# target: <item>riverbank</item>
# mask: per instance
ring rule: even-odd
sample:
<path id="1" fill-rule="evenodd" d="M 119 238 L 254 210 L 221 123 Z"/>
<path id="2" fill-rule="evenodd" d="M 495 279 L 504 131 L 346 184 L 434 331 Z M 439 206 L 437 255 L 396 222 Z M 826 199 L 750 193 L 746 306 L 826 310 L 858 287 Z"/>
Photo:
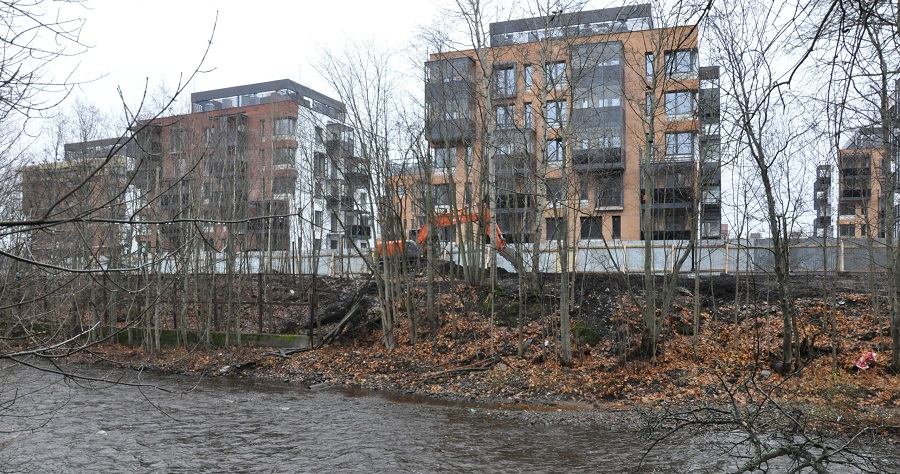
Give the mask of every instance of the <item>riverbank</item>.
<path id="1" fill-rule="evenodd" d="M 636 339 L 632 322 L 635 314 L 626 297 L 610 297 L 601 287 L 587 294 L 574 327 L 594 329 L 598 335 L 582 329 L 575 338 L 573 365 L 561 365 L 546 316 L 532 319 L 524 325 L 523 357 L 518 357 L 518 330 L 506 317 L 509 302 L 497 301 L 493 314 L 482 311 L 484 298 L 461 291 L 442 295 L 439 307 L 442 323 L 436 332 L 420 327 L 416 344 L 412 344 L 408 318 L 401 321 L 396 329 L 397 348 L 385 350 L 381 329 L 362 323 L 352 334 L 319 349 L 286 355 L 282 350 L 244 347 L 223 349 L 178 348 L 151 353 L 122 346 L 99 346 L 79 359 L 142 370 L 193 375 L 239 377 L 262 377 L 314 388 L 322 384 L 420 395 L 440 399 L 478 403 L 532 413 L 563 413 L 541 417 L 580 422 L 596 418 L 609 422 L 611 412 L 635 424 L 645 408 L 658 413 L 692 407 L 747 405 L 767 403 L 780 404 L 802 412 L 809 425 L 847 432 L 873 427 L 889 442 L 900 442 L 900 378 L 877 363 L 864 372 L 853 367 L 857 357 L 872 349 L 879 353 L 887 342 L 886 322 L 866 295 L 840 292 L 830 301 L 812 297 L 798 299 L 804 356 L 800 370 L 785 376 L 774 370 L 768 356 L 779 351 L 781 319 L 777 309 L 764 300 L 735 307 L 722 301 L 703 308 L 700 334 L 695 339 L 688 327 L 693 307 L 688 296 L 679 297 L 672 309 L 672 322 L 662 340 L 660 357 L 653 362 L 630 357 L 627 344 Z"/>

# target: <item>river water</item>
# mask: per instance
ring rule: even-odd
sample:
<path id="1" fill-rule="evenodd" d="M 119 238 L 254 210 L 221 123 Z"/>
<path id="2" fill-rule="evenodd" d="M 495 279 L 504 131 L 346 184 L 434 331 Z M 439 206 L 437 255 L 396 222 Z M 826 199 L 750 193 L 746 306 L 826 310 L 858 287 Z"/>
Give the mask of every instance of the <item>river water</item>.
<path id="1" fill-rule="evenodd" d="M 604 473 L 657 472 L 722 472 L 734 464 L 719 452 L 711 450 L 709 440 L 685 436 L 665 442 L 637 467 L 647 442 L 634 432 L 595 424 L 551 423 L 519 416 L 497 416 L 498 408 L 448 403 L 393 394 L 333 388 L 309 388 L 281 382 L 151 375 L 81 367 L 74 369 L 81 375 L 147 386 L 78 381 L 15 366 L 0 367 L 0 404 L 15 400 L 13 405 L 0 405 L 0 472 L 154 472 L 249 472 L 272 473 L 315 472 L 597 472 Z"/>

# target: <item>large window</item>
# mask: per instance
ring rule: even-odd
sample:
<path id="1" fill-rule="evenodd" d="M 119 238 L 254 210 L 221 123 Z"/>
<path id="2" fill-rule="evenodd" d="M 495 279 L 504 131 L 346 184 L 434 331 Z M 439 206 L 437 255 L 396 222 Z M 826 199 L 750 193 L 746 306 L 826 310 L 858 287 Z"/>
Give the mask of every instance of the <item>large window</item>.
<path id="1" fill-rule="evenodd" d="M 564 146 L 563 141 L 559 139 L 549 140 L 547 142 L 546 158 L 548 162 L 561 162 L 564 158 Z"/>
<path id="2" fill-rule="evenodd" d="M 500 96 L 505 96 L 507 97 L 516 95 L 516 82 L 515 67 L 501 67 L 495 70 L 495 93 Z"/>
<path id="3" fill-rule="evenodd" d="M 855 237 L 855 225 L 851 224 L 841 224 L 838 226 L 839 230 L 839 237 Z"/>
<path id="4" fill-rule="evenodd" d="M 602 216 L 592 216 L 590 217 L 582 217 L 580 220 L 580 236 L 581 240 L 598 240 L 603 239 L 602 230 Z"/>
<path id="5" fill-rule="evenodd" d="M 294 166 L 294 161 L 296 149 L 294 148 L 284 147 L 282 148 L 276 148 L 274 158 L 274 165 L 283 165 Z"/>
<path id="6" fill-rule="evenodd" d="M 437 184 L 433 186 L 434 199 L 433 200 L 435 206 L 449 206 L 451 203 L 451 185 L 448 183 L 444 184 Z"/>
<path id="7" fill-rule="evenodd" d="M 602 173 L 597 176 L 596 197 L 595 207 L 599 208 L 612 207 L 623 207 L 623 175 L 620 173 Z"/>
<path id="8" fill-rule="evenodd" d="M 692 115 L 694 110 L 694 96 L 692 92 L 688 91 L 681 91 L 677 92 L 666 92 L 665 101 L 666 114 L 668 118 L 680 118 Z"/>
<path id="9" fill-rule="evenodd" d="M 274 121 L 274 136 L 294 136 L 296 129 L 296 119 L 291 117 L 285 118 L 279 118 Z"/>
<path id="10" fill-rule="evenodd" d="M 546 218 L 545 222 L 546 232 L 546 241 L 562 240 L 564 236 L 565 231 L 564 220 L 561 218 Z"/>
<path id="11" fill-rule="evenodd" d="M 186 147 L 187 137 L 187 130 L 180 128 L 175 128 L 170 130 L 169 135 L 169 151 L 172 153 L 177 153 L 184 152 Z"/>
<path id="12" fill-rule="evenodd" d="M 686 132 L 680 132 L 678 133 L 666 133 L 666 155 L 672 157 L 693 157 L 695 133 Z"/>
<path id="13" fill-rule="evenodd" d="M 273 181 L 273 194 L 276 195 L 290 194 L 291 195 L 295 194 L 295 179 L 292 177 L 282 177 L 276 176 Z"/>
<path id="14" fill-rule="evenodd" d="M 514 105 L 504 105 L 496 107 L 495 111 L 497 128 L 504 129 L 515 128 L 514 118 L 515 110 Z"/>
<path id="15" fill-rule="evenodd" d="M 455 167 L 456 161 L 456 149 L 452 147 L 434 148 L 434 160 L 433 164 L 434 172 L 439 172 L 451 170 Z"/>
<path id="16" fill-rule="evenodd" d="M 567 83 L 566 66 L 566 62 L 552 62 L 545 65 L 544 83 L 546 88 L 560 88 L 565 87 Z"/>
<path id="17" fill-rule="evenodd" d="M 547 178 L 545 184 L 546 182 L 547 199 L 551 202 L 562 202 L 564 199 L 564 182 L 562 178 Z"/>
<path id="18" fill-rule="evenodd" d="M 671 77 L 676 77 L 680 75 L 691 75 L 697 73 L 696 52 L 691 50 L 678 50 L 665 53 L 666 72 Z"/>
<path id="19" fill-rule="evenodd" d="M 554 128 L 562 126 L 567 120 L 567 108 L 565 100 L 558 100 L 554 101 L 548 101 L 546 107 L 545 116 L 547 125 Z"/>

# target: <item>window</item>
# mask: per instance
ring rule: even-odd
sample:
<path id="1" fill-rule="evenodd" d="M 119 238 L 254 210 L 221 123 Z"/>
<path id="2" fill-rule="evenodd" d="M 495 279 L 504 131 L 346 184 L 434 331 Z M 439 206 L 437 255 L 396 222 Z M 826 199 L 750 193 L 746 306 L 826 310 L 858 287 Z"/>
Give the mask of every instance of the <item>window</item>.
<path id="1" fill-rule="evenodd" d="M 840 216 L 855 216 L 856 212 L 856 208 L 855 204 L 847 202 L 839 202 L 838 210 Z"/>
<path id="2" fill-rule="evenodd" d="M 495 111 L 496 121 L 497 128 L 504 129 L 515 128 L 514 117 L 515 110 L 513 105 L 505 105 L 503 106 L 498 106 Z"/>
<path id="3" fill-rule="evenodd" d="M 259 129 L 260 139 L 261 141 L 265 141 L 266 137 L 265 132 L 266 127 L 265 126 L 265 120 L 261 119 L 260 121 L 259 119 Z"/>
<path id="4" fill-rule="evenodd" d="M 317 211 L 314 211 L 314 225 L 320 227 L 322 227 L 324 222 L 323 219 L 323 211 L 319 210 L 315 210 Z"/>
<path id="5" fill-rule="evenodd" d="M 330 242 L 330 249 L 333 250 L 337 250 L 338 248 L 338 241 L 335 239 L 331 239 Z"/>
<path id="6" fill-rule="evenodd" d="M 621 239 L 621 216 L 612 216 L 612 239 Z"/>
<path id="7" fill-rule="evenodd" d="M 515 67 L 501 67 L 495 71 L 495 94 L 507 97 L 516 95 L 516 82 Z"/>
<path id="8" fill-rule="evenodd" d="M 331 213 L 330 216 L 330 228 L 332 232 L 337 232 L 340 230 L 339 223 L 338 215 L 335 213 Z"/>
<path id="9" fill-rule="evenodd" d="M 435 206 L 449 206 L 451 203 L 450 186 L 449 182 L 444 184 L 437 184 L 433 186 L 434 199 L 433 201 Z"/>
<path id="10" fill-rule="evenodd" d="M 314 173 L 318 175 L 324 175 L 326 171 L 326 154 L 319 152 L 314 152 L 313 158 Z"/>
<path id="11" fill-rule="evenodd" d="M 667 92 L 665 98 L 666 115 L 669 117 L 676 117 L 692 115 L 694 110 L 694 102 L 693 93 L 688 91 L 681 91 L 679 92 Z"/>
<path id="12" fill-rule="evenodd" d="M 456 162 L 456 149 L 451 147 L 447 148 L 434 148 L 434 159 L 433 166 L 434 172 L 439 172 L 454 169 Z"/>
<path id="13" fill-rule="evenodd" d="M 597 144 L 599 149 L 612 148 L 619 148 L 622 146 L 621 141 L 621 129 L 615 128 L 606 128 L 598 130 L 597 136 Z"/>
<path id="14" fill-rule="evenodd" d="M 546 222 L 546 241 L 561 240 L 564 236 L 565 228 L 563 218 L 546 218 L 545 222 Z"/>
<path id="15" fill-rule="evenodd" d="M 282 195 L 286 194 L 293 195 L 295 192 L 295 179 L 292 177 L 286 177 L 276 176 L 273 181 L 273 188 L 272 193 L 275 195 Z"/>
<path id="16" fill-rule="evenodd" d="M 279 118 L 274 121 L 274 136 L 294 136 L 296 129 L 296 118 L 286 117 L 288 118 Z"/>
<path id="17" fill-rule="evenodd" d="M 655 58 L 653 53 L 646 53 L 645 58 L 646 78 L 648 83 L 652 81 L 654 74 L 655 66 L 654 64 Z"/>
<path id="18" fill-rule="evenodd" d="M 621 98 L 617 97 L 604 97 L 598 98 L 597 103 L 597 108 L 612 107 L 616 107 L 621 106 Z"/>
<path id="19" fill-rule="evenodd" d="M 581 240 L 590 240 L 594 239 L 596 240 L 603 239 L 602 230 L 602 216 L 592 216 L 590 217 L 582 217 L 580 220 L 581 229 L 580 230 L 580 236 Z"/>
<path id="20" fill-rule="evenodd" d="M 321 127 L 317 126 L 315 128 L 315 133 L 316 139 L 318 143 L 323 143 L 324 141 L 324 131 Z"/>
<path id="21" fill-rule="evenodd" d="M 533 70 L 532 65 L 524 65 L 524 87 L 526 91 L 530 90 L 533 85 Z"/>
<path id="22" fill-rule="evenodd" d="M 839 236 L 844 237 L 855 237 L 855 224 L 839 224 Z"/>
<path id="23" fill-rule="evenodd" d="M 551 127 L 559 127 L 567 121 L 567 109 L 565 100 L 559 100 L 555 101 L 549 101 L 547 102 L 545 114 L 547 125 Z"/>
<path id="24" fill-rule="evenodd" d="M 550 63 L 547 63 L 545 67 L 544 82 L 546 88 L 561 88 L 565 87 L 567 83 L 566 68 L 565 62 L 554 62 Z"/>
<path id="25" fill-rule="evenodd" d="M 295 148 L 284 147 L 280 148 L 276 148 L 274 158 L 274 165 L 287 165 L 293 167 L 296 150 Z"/>
<path id="26" fill-rule="evenodd" d="M 564 148 L 563 141 L 559 139 L 549 140 L 547 142 L 546 158 L 548 162 L 561 162 L 564 158 Z"/>
<path id="27" fill-rule="evenodd" d="M 208 146 L 212 145 L 214 138 L 215 131 L 214 127 L 204 127 L 203 132 L 203 139 L 204 145 Z"/>
<path id="28" fill-rule="evenodd" d="M 525 103 L 524 108 L 524 124 L 526 129 L 532 129 L 533 119 L 532 103 Z"/>
<path id="29" fill-rule="evenodd" d="M 652 120 L 655 114 L 655 95 L 651 92 L 647 92 L 645 101 L 646 105 L 646 116 L 648 121 Z"/>
<path id="30" fill-rule="evenodd" d="M 179 128 L 175 128 L 170 130 L 169 137 L 169 151 L 172 153 L 177 153 L 184 152 L 185 150 L 187 134 L 187 130 Z"/>
<path id="31" fill-rule="evenodd" d="M 680 75 L 688 75 L 696 73 L 696 53 L 691 50 L 679 50 L 665 53 L 666 70 L 669 77 L 674 77 Z"/>
<path id="32" fill-rule="evenodd" d="M 596 208 L 617 207 L 623 207 L 623 177 L 621 173 L 602 173 L 597 176 L 595 203 Z"/>
<path id="33" fill-rule="evenodd" d="M 694 142 L 695 133 L 681 132 L 679 133 L 666 133 L 666 156 L 693 156 Z"/>
<path id="34" fill-rule="evenodd" d="M 559 202 L 563 201 L 565 189 L 564 188 L 564 182 L 562 178 L 547 178 L 546 181 L 547 199 L 552 202 Z"/>

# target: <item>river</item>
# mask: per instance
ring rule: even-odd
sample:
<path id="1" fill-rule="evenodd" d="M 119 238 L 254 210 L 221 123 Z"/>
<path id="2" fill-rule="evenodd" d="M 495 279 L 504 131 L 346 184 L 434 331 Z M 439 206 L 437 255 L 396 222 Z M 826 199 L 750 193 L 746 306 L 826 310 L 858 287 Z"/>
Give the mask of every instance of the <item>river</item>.
<path id="1" fill-rule="evenodd" d="M 647 444 L 640 435 L 624 429 L 593 424 L 543 422 L 540 417 L 498 416 L 498 408 L 451 403 L 387 393 L 331 388 L 309 388 L 282 382 L 153 375 L 85 367 L 74 368 L 81 375 L 145 386 L 72 380 L 15 366 L 0 366 L 0 403 L 15 402 L 11 405 L 0 405 L 0 472 L 126 472 L 130 473 L 227 472 L 287 473 L 302 472 L 566 472 L 630 473 L 635 472 L 721 472 L 734 464 L 721 453 L 710 449 L 709 440 L 683 435 L 656 448 L 639 469 L 637 463 Z"/>

